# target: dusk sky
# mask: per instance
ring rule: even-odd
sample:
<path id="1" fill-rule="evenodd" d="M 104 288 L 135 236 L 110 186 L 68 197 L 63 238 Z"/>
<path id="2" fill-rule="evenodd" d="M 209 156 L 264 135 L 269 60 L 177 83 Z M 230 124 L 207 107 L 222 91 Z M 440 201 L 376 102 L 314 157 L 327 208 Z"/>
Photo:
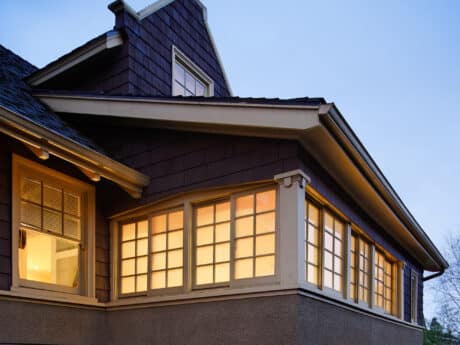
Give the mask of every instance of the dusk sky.
<path id="1" fill-rule="evenodd" d="M 460 231 L 459 205 L 460 195 L 460 113 L 460 2 L 453 0 L 363 1 L 249 0 L 202 0 L 208 9 L 209 22 L 234 94 L 240 96 L 290 97 L 321 96 L 336 104 L 407 206 L 438 247 L 443 249 L 446 235 Z M 74 1 L 40 0 L 1 0 L 0 5 L 0 43 L 39 68 L 114 26 L 114 15 L 106 8 L 110 1 L 84 0 Z M 433 317 L 433 293 L 426 288 L 425 317 Z M 154 0 L 126 0 L 134 9 L 140 10 Z"/>

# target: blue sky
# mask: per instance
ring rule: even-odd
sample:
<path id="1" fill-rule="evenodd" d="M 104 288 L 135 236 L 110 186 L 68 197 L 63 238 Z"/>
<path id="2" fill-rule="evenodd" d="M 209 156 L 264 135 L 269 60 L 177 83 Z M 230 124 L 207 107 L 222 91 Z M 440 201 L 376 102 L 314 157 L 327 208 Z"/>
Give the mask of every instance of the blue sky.
<path id="1" fill-rule="evenodd" d="M 209 22 L 235 95 L 277 97 L 321 96 L 336 103 L 339 108 L 408 207 L 436 244 L 442 248 L 447 233 L 460 231 L 459 207 L 460 193 L 460 161 L 458 152 L 460 148 L 460 120 L 458 111 L 460 104 L 460 2 L 452 0 L 435 1 L 421 0 L 354 1 L 328 0 L 323 1 L 289 0 L 280 1 L 268 0 L 203 0 L 208 9 Z M 80 45 L 97 35 L 113 27 L 115 17 L 107 8 L 109 1 L 81 0 L 77 1 L 37 0 L 1 0 L 0 5 L 0 43 L 40 67 Z M 153 0 L 126 0 L 134 9 L 139 10 L 150 4 Z M 432 293 L 427 290 L 426 316 L 433 316 Z"/>

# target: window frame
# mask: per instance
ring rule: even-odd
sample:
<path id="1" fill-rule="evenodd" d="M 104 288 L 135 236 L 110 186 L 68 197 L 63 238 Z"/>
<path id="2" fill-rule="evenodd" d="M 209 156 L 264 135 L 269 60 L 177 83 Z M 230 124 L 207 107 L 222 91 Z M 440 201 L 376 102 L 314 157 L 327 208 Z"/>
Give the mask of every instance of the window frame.
<path id="1" fill-rule="evenodd" d="M 96 262 L 95 255 L 95 188 L 91 185 L 53 169 L 13 153 L 12 160 L 12 240 L 11 246 L 12 260 L 12 280 L 11 291 L 41 291 L 45 294 L 58 297 L 67 296 L 76 299 L 80 297 L 95 298 L 95 266 Z M 81 230 L 79 245 L 79 286 L 75 288 L 67 287 L 60 285 L 29 280 L 20 278 L 19 273 L 19 248 L 18 248 L 20 224 L 21 180 L 23 176 L 38 179 L 43 182 L 53 185 L 57 185 L 61 188 L 76 192 L 80 195 L 80 216 Z M 43 234 L 54 236 L 52 232 L 43 232 Z M 66 239 L 65 237 L 55 236 L 53 237 Z"/>
<path id="2" fill-rule="evenodd" d="M 360 305 L 364 307 L 369 307 L 372 305 L 372 301 L 373 295 L 372 296 L 373 272 L 373 249 L 374 245 L 372 240 L 361 230 L 356 228 L 357 227 L 352 227 L 352 236 L 356 237 L 357 244 L 356 249 L 356 255 L 355 268 L 356 274 L 355 278 L 356 296 L 354 299 L 350 294 L 349 299 L 354 303 Z M 360 272 L 365 272 L 361 270 L 360 260 L 361 252 L 361 243 L 364 242 L 369 246 L 369 255 L 367 258 L 368 268 L 367 272 L 368 290 L 367 294 L 368 302 L 363 301 L 360 297 L 361 288 L 360 277 Z M 349 274 L 351 271 L 351 266 L 348 270 Z M 350 260 L 351 258 L 351 250 L 350 248 Z"/>
<path id="3" fill-rule="evenodd" d="M 174 85 L 176 78 L 175 66 L 177 62 L 181 67 L 191 74 L 205 86 L 205 91 L 206 91 L 204 96 L 197 96 L 200 97 L 210 97 L 214 96 L 214 82 L 211 77 L 207 74 L 195 63 L 185 54 L 174 45 L 172 47 L 172 53 L 171 76 L 171 96 L 178 96 L 174 94 Z M 194 97 L 195 95 L 189 96 L 182 96 L 185 97 Z"/>

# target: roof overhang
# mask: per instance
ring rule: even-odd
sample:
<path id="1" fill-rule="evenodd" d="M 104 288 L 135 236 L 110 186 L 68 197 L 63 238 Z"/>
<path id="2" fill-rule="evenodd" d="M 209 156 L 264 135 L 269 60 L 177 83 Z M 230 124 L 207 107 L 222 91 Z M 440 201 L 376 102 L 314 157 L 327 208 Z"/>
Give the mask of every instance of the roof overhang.
<path id="1" fill-rule="evenodd" d="M 26 79 L 28 83 L 33 86 L 38 86 L 51 79 L 59 75 L 73 67 L 81 63 L 102 52 L 119 46 L 123 44 L 122 34 L 114 30 L 108 32 L 80 47 L 70 53 L 35 72 Z"/>
<path id="2" fill-rule="evenodd" d="M 7 108 L 0 106 L 0 132 L 1 132 L 22 142 L 42 159 L 46 159 L 50 154 L 60 158 L 76 166 L 92 180 L 96 181 L 103 177 L 117 184 L 134 198 L 140 198 L 142 193 L 142 188 L 148 185 L 150 178 L 102 154 L 54 132 L 35 123 L 15 112 Z"/>
<path id="3" fill-rule="evenodd" d="M 449 265 L 402 202 L 351 129 L 333 104 L 325 104 L 317 106 L 233 103 L 214 102 L 210 99 L 203 102 L 183 100 L 98 96 L 86 96 L 38 94 L 39 98 L 56 112 L 116 117 L 133 120 L 149 120 L 155 127 L 230 134 L 293 139 L 298 140 L 350 195 L 360 207 L 368 213 L 391 236 L 406 249 L 429 271 L 440 271 Z"/>

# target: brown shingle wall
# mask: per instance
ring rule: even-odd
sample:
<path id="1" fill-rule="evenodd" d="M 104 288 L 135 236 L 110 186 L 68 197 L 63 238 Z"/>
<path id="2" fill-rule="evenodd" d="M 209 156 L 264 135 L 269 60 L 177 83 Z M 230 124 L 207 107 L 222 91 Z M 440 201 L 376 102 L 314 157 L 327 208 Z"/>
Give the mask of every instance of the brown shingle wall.
<path id="1" fill-rule="evenodd" d="M 11 283 L 11 232 L 10 228 L 11 220 L 11 155 L 6 145 L 0 145 L 0 290 L 9 290 Z M 2 136 L 0 136 L 0 144 L 1 140 Z"/>

